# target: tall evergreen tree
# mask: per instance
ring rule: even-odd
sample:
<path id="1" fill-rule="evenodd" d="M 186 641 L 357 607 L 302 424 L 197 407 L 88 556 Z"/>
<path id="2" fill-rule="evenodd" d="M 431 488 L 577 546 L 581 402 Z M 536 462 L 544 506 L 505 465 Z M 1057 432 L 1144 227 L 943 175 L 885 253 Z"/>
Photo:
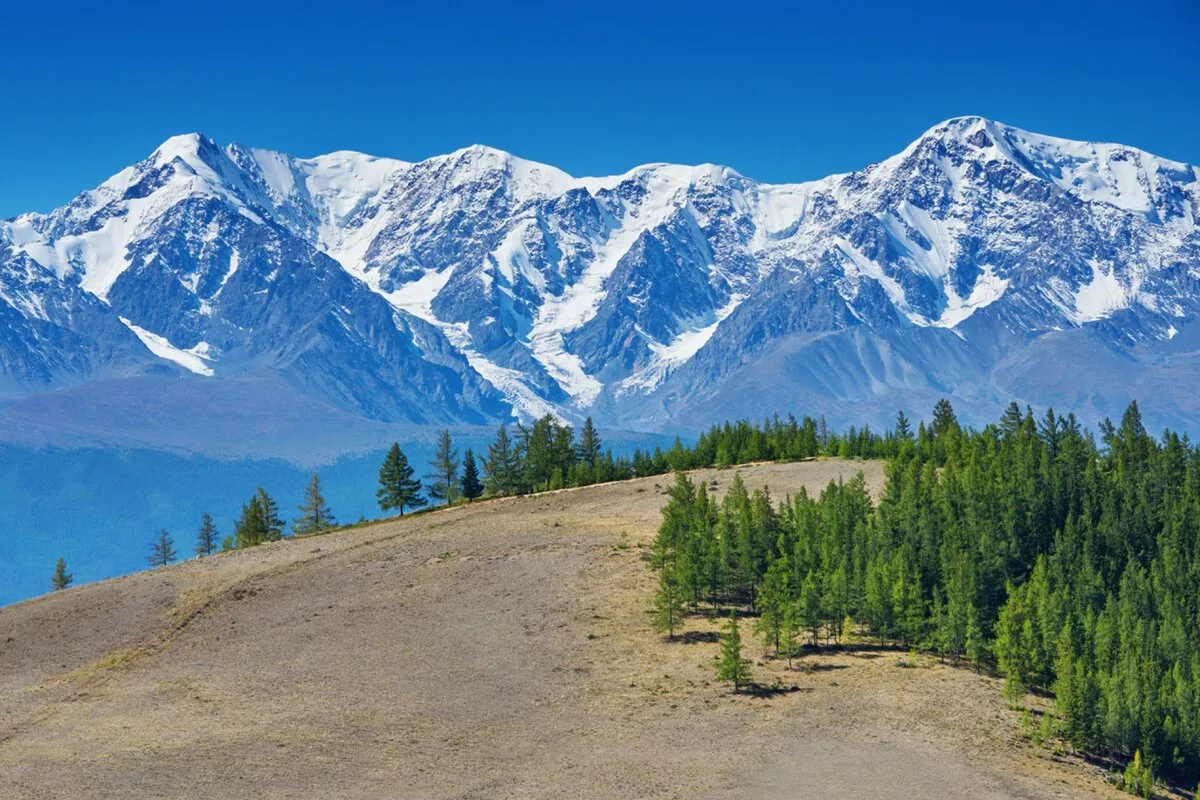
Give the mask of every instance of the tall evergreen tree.
<path id="1" fill-rule="evenodd" d="M 203 512 L 201 525 L 197 532 L 195 550 L 196 555 L 201 556 L 211 555 L 217 549 L 219 534 L 212 517 L 208 512 Z"/>
<path id="2" fill-rule="evenodd" d="M 292 524 L 296 534 L 311 534 L 320 532 L 336 525 L 336 520 L 321 491 L 318 473 L 313 472 L 306 489 L 304 503 L 298 508 L 302 515 Z"/>
<path id="3" fill-rule="evenodd" d="M 257 494 L 262 515 L 263 529 L 263 536 L 262 541 L 277 541 L 283 538 L 285 528 L 285 524 L 279 516 L 278 503 L 262 487 L 258 487 Z"/>
<path id="4" fill-rule="evenodd" d="M 406 507 L 415 509 L 424 506 L 427 502 L 421 493 L 421 482 L 413 477 L 414 471 L 398 444 L 394 442 L 387 454 L 379 472 L 379 488 L 376 494 L 379 505 L 382 511 L 397 510 L 402 517 Z"/>
<path id="5" fill-rule="evenodd" d="M 474 500 L 483 494 L 484 487 L 480 480 L 475 456 L 472 449 L 467 449 L 464 454 L 463 461 L 463 469 L 460 484 L 461 495 L 468 500 Z"/>
<path id="6" fill-rule="evenodd" d="M 147 560 L 149 565 L 153 567 L 165 566 L 175 561 L 178 556 L 173 546 L 173 540 L 165 529 L 161 529 L 158 535 L 152 544 L 151 553 Z"/>
<path id="7" fill-rule="evenodd" d="M 585 421 L 581 434 L 579 448 L 579 459 L 590 472 L 594 476 L 599 464 L 602 442 L 593 424 L 592 418 L 588 416 Z"/>
<path id="8" fill-rule="evenodd" d="M 64 558 L 60 557 L 57 560 L 51 580 L 52 591 L 59 591 L 68 587 L 73 581 L 73 575 L 66 570 L 66 563 Z"/>
<path id="9" fill-rule="evenodd" d="M 450 505 L 456 497 L 458 489 L 458 450 L 454 448 L 449 429 L 443 429 L 439 435 L 437 447 L 434 457 L 430 464 L 431 469 L 429 487 L 429 493 L 432 498 L 446 501 L 446 505 Z"/>
<path id="10" fill-rule="evenodd" d="M 506 495 L 515 494 L 520 491 L 520 479 L 521 467 L 519 454 L 515 450 L 508 434 L 506 426 L 502 424 L 499 428 L 495 442 L 489 446 L 488 455 L 484 462 L 485 487 L 490 495 Z"/>
<path id="11" fill-rule="evenodd" d="M 235 547 L 242 548 L 256 546 L 263 543 L 266 531 L 266 525 L 259 495 L 255 494 L 242 508 L 241 514 L 235 524 Z"/>

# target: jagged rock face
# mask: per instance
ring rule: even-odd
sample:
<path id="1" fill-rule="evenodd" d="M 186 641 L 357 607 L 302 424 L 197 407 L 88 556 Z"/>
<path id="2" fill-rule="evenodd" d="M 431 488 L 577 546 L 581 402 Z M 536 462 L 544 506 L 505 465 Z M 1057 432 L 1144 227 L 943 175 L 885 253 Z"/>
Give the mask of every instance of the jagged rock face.
<path id="1" fill-rule="evenodd" d="M 1200 170 L 1127 147 L 1052 139 L 975 117 L 938 124 L 900 154 L 858 172 L 798 185 L 764 185 L 722 167 L 650 165 L 610 178 L 581 178 L 478 145 L 415 164 L 342 151 L 308 160 L 192 136 L 174 137 L 150 156 L 59 210 L 0 222 L 0 386 L 10 396 L 91 380 L 183 368 L 211 380 L 269 372 L 336 407 L 372 419 L 426 423 L 477 422 L 547 413 L 650 428 L 689 427 L 734 413 L 825 412 L 837 419 L 875 418 L 947 393 L 982 411 L 1013 398 L 1101 412 L 1117 401 L 1112 374 L 1124 370 L 1132 387 L 1191 362 L 1200 273 Z M 1200 406 L 1176 391 L 1161 416 L 1186 423 Z M 1074 383 L 1048 377 L 1065 366 L 1079 373 Z"/>

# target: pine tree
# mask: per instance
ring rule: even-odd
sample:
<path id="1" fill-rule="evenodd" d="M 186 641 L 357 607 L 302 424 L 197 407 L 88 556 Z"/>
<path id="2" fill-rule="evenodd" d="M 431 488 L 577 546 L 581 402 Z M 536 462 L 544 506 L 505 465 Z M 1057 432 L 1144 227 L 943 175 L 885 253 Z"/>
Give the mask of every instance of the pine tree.
<path id="1" fill-rule="evenodd" d="M 488 447 L 488 455 L 483 464 L 486 491 L 492 495 L 506 495 L 515 494 L 520 491 L 520 463 L 519 456 L 512 445 L 505 425 L 501 424 L 498 430 L 496 441 Z"/>
<path id="2" fill-rule="evenodd" d="M 173 546 L 173 540 L 165 529 L 161 529 L 157 537 L 152 544 L 151 554 L 148 558 L 148 564 L 152 567 L 166 566 L 176 560 L 177 554 Z"/>
<path id="3" fill-rule="evenodd" d="M 196 555 L 201 556 L 211 555 L 217 548 L 219 534 L 212 517 L 208 512 L 203 512 L 201 525 L 197 532 L 195 551 Z"/>
<path id="4" fill-rule="evenodd" d="M 51 581 L 52 591 L 59 591 L 68 587 L 73 581 L 73 575 L 66 571 L 66 564 L 65 559 L 60 557 L 57 560 Z"/>
<path id="5" fill-rule="evenodd" d="M 299 508 L 301 515 L 293 524 L 293 530 L 298 534 L 313 534 L 327 529 L 336 525 L 335 517 L 326 502 L 321 491 L 318 474 L 314 471 L 305 492 L 305 501 Z"/>
<path id="6" fill-rule="evenodd" d="M 910 422 L 902 409 L 897 414 L 894 429 L 895 438 L 909 442 L 913 437 Z"/>
<path id="7" fill-rule="evenodd" d="M 396 509 L 402 517 L 406 507 L 415 509 L 426 505 L 426 500 L 421 494 L 421 482 L 413 478 L 414 471 L 398 444 L 394 442 L 387 454 L 379 472 L 379 488 L 376 494 L 381 510 L 386 511 Z"/>
<path id="8" fill-rule="evenodd" d="M 799 653 L 799 647 L 796 638 L 799 632 L 799 609 L 796 602 L 788 602 L 784 608 L 781 621 L 778 654 L 786 658 L 789 670 L 792 666 L 792 658 Z"/>
<path id="9" fill-rule="evenodd" d="M 472 449 L 467 449 L 464 454 L 463 461 L 463 471 L 460 483 L 461 494 L 469 501 L 482 496 L 484 488 L 479 478 L 476 460 Z"/>
<path id="10" fill-rule="evenodd" d="M 585 421 L 581 434 L 579 448 L 579 459 L 586 470 L 589 483 L 595 481 L 600 459 L 602 445 L 600 437 L 596 431 L 590 415 Z"/>
<path id="11" fill-rule="evenodd" d="M 457 494 L 458 463 L 458 450 L 453 445 L 449 429 L 443 429 L 439 435 L 437 448 L 434 458 L 430 463 L 431 470 L 429 492 L 430 496 L 436 499 L 445 500 L 447 506 L 452 503 Z"/>
<path id="12" fill-rule="evenodd" d="M 675 639 L 675 632 L 680 626 L 685 612 L 684 605 L 684 592 L 674 567 L 669 565 L 660 570 L 658 589 L 653 599 L 651 626 L 658 633 L 667 632 L 670 639 Z"/>
<path id="13" fill-rule="evenodd" d="M 262 514 L 263 530 L 263 536 L 262 541 L 277 541 L 283 538 L 285 528 L 285 524 L 279 516 L 278 503 L 260 486 L 257 493 Z"/>
<path id="14" fill-rule="evenodd" d="M 750 684 L 749 661 L 742 657 L 742 648 L 737 618 L 731 614 L 729 618 L 726 632 L 722 639 L 721 655 L 716 667 L 716 678 L 720 681 L 727 681 L 733 684 L 735 692 L 740 691 L 740 686 Z"/>
<path id="15" fill-rule="evenodd" d="M 235 525 L 235 532 L 234 543 L 237 548 L 242 548 L 256 546 L 264 542 L 267 532 L 266 522 L 260 496 L 257 492 L 247 504 L 243 505 L 241 514 Z"/>

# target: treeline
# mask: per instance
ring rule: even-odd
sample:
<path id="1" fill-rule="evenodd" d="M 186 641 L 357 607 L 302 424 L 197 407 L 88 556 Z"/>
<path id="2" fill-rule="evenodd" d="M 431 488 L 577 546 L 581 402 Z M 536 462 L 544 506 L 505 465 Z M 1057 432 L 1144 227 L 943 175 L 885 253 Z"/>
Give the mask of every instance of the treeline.
<path id="1" fill-rule="evenodd" d="M 671 635 L 689 607 L 749 603 L 766 646 L 790 658 L 799 641 L 838 640 L 851 625 L 893 642 L 1003 671 L 1012 697 L 1031 689 L 1054 692 L 1062 736 L 1084 751 L 1137 765 L 1138 787 L 1152 785 L 1153 772 L 1190 780 L 1200 777 L 1200 450 L 1173 432 L 1155 440 L 1145 430 L 1135 403 L 1117 426 L 1105 421 L 1098 441 L 1073 418 L 1047 413 L 1039 419 L 1013 404 L 998 422 L 978 431 L 963 429 L 943 400 L 931 425 L 869 437 L 868 453 L 889 453 L 881 501 L 874 506 L 861 476 L 812 496 L 803 491 L 776 504 L 766 490 L 749 493 L 737 475 L 719 504 L 682 474 L 676 475 L 653 552 L 653 564 L 660 569 L 654 621 Z M 806 433 L 753 446 L 754 432 L 737 440 L 737 450 L 788 456 L 781 442 L 812 444 Z"/>
<path id="2" fill-rule="evenodd" d="M 894 430 L 879 434 L 864 426 L 839 433 L 828 429 L 824 418 L 773 417 L 757 425 L 745 420 L 713 427 L 690 446 L 677 437 L 670 448 L 635 449 L 631 455 L 615 455 L 602 442 L 590 416 L 579 430 L 548 415 L 510 431 L 507 425 L 500 426 L 485 455 L 478 456 L 469 448 L 460 455 L 448 430 L 440 432 L 435 455 L 422 479 L 396 442 L 391 446 L 380 469 L 376 498 L 382 511 L 399 513 L 424 508 L 432 501 L 449 505 L 485 497 L 518 495 L 661 474 L 700 467 L 727 466 L 765 460 L 784 461 L 820 456 L 879 458 L 893 456 L 914 435 L 904 414 L 899 414 Z M 204 513 L 195 537 L 194 553 L 200 556 L 277 541 L 289 535 L 287 523 L 281 518 L 278 503 L 264 488 L 258 487 L 241 509 L 231 534 L 221 536 L 210 514 Z M 292 533 L 309 534 L 331 529 L 338 525 L 321 492 L 319 474 L 313 473 L 298 518 L 292 524 Z M 178 559 L 172 536 L 161 530 L 152 541 L 147 564 L 160 567 Z M 51 577 L 51 587 L 59 591 L 74 581 L 62 558 Z M 915 434 L 918 441 L 927 440 L 929 433 L 922 424 Z M 947 403 L 938 413 L 952 414 Z"/>

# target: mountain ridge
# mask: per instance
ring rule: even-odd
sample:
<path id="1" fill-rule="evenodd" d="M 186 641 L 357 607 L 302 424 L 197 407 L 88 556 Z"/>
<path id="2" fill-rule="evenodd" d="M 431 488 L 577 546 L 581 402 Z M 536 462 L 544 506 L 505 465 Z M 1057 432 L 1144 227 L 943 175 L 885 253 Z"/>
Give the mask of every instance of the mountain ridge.
<path id="1" fill-rule="evenodd" d="M 0 303 L 15 325 L 0 341 L 4 394 L 13 398 L 92 378 L 183 370 L 211 379 L 270 372 L 298 391 L 367 419 L 411 423 L 476 423 L 551 413 L 572 420 L 592 413 L 610 425 L 658 430 L 716 419 L 694 402 L 704 396 L 738 405 L 735 384 L 764 358 L 776 363 L 781 396 L 756 412 L 790 411 L 787 393 L 849 418 L 876 407 L 909 405 L 942 394 L 960 397 L 981 415 L 1012 397 L 1039 403 L 1040 338 L 1075 330 L 1133 358 L 1138 376 L 1160 369 L 1165 345 L 1189 325 L 1200 303 L 1200 169 L 1123 145 L 1079 142 L 1028 132 L 980 117 L 964 116 L 937 123 L 897 154 L 859 170 L 796 184 L 765 184 L 718 165 L 646 164 L 612 177 L 580 177 L 479 144 L 413 163 L 342 150 L 304 159 L 194 134 L 171 137 L 150 155 L 59 209 L 0 222 Z M 47 311 L 47 298 L 116 317 L 118 326 L 96 338 Z M 1089 397 L 1111 379 L 1088 376 L 1067 405 L 1099 411 Z M 54 349 L 36 329 L 50 325 L 85 341 L 86 346 Z M 998 382 L 994 367 L 1028 349 L 1028 369 Z M 1172 404 L 1161 416 L 1178 425 L 1200 409 Z"/>

